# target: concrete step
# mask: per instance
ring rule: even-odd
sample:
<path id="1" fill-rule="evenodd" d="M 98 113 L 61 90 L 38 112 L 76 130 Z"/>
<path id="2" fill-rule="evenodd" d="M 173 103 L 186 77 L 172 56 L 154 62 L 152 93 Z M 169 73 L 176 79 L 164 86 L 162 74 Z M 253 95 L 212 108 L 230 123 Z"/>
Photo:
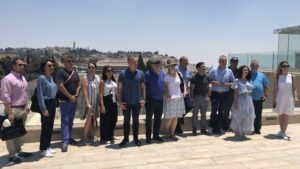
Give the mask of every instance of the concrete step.
<path id="1" fill-rule="evenodd" d="M 22 139 L 23 142 L 38 142 L 40 137 L 41 126 L 40 119 L 40 114 L 36 113 L 30 113 L 27 120 L 26 125 L 27 133 Z M 278 125 L 278 115 L 271 110 L 273 109 L 264 109 L 262 117 L 262 125 Z M 82 139 L 83 128 L 85 121 L 75 117 L 74 124 L 72 133 L 72 137 L 76 139 Z M 60 120 L 57 116 L 54 123 L 54 129 L 53 133 L 52 140 L 60 140 Z M 115 136 L 123 136 L 123 116 L 119 114 L 117 124 L 115 130 Z M 183 126 L 184 131 L 192 131 L 192 113 L 188 113 L 185 118 L 185 123 Z M 295 114 L 289 118 L 289 124 L 296 123 L 300 123 L 300 108 L 295 108 Z M 140 115 L 139 128 L 139 134 L 145 134 L 145 114 Z M 100 134 L 99 126 L 95 132 L 95 133 L 98 138 Z M 209 124 L 210 112 L 207 112 L 207 124 Z M 161 132 L 163 132 L 164 124 L 164 119 L 162 119 Z M 200 116 L 198 120 L 198 128 L 200 128 Z"/>

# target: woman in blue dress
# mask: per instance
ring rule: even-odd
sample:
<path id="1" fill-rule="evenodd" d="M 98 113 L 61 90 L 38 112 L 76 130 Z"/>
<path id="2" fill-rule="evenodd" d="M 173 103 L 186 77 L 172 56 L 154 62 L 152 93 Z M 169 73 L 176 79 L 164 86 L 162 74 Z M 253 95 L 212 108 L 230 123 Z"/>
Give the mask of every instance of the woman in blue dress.
<path id="1" fill-rule="evenodd" d="M 230 127 L 235 134 L 236 137 L 242 140 L 243 140 L 247 139 L 246 134 L 250 134 L 254 129 L 254 125 L 255 113 L 252 98 L 252 87 L 253 89 L 252 83 L 250 80 L 250 71 L 249 67 L 243 65 L 239 67 L 238 72 L 237 78 L 234 82 L 232 86 L 234 90 L 234 99 L 232 109 L 232 118 L 231 122 Z"/>

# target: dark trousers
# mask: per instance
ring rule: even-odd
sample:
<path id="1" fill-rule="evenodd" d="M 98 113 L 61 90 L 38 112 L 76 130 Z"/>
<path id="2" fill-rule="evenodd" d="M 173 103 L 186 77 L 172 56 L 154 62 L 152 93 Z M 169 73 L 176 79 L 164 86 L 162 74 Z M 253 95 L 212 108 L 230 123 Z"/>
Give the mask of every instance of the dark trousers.
<path id="1" fill-rule="evenodd" d="M 262 110 L 263 106 L 261 105 L 263 105 L 263 101 L 261 100 L 253 100 L 253 101 L 255 112 L 256 117 L 254 123 L 254 128 L 255 132 L 260 132 L 261 127 L 262 123 L 261 125 Z"/>
<path id="2" fill-rule="evenodd" d="M 210 125 L 215 133 L 219 133 L 222 126 L 223 130 L 228 130 L 229 128 L 230 121 L 229 120 L 229 113 L 230 109 L 229 104 L 229 97 L 228 92 L 220 93 L 212 91 L 211 96 L 211 108 Z"/>
<path id="3" fill-rule="evenodd" d="M 106 111 L 105 113 L 101 113 L 100 116 L 100 134 L 101 140 L 106 141 L 113 140 L 114 134 L 114 130 L 117 122 L 118 114 L 117 103 L 113 103 L 112 96 L 113 95 L 109 95 L 104 97 L 103 98 L 104 104 Z"/>
<path id="4" fill-rule="evenodd" d="M 134 140 L 136 140 L 138 139 L 139 125 L 139 119 L 140 107 L 140 103 L 136 103 L 138 104 L 127 104 L 125 110 L 123 110 L 124 120 L 123 126 L 124 132 L 124 140 L 129 140 L 130 126 L 130 119 L 132 113 L 133 125 L 133 132 Z"/>
<path id="5" fill-rule="evenodd" d="M 163 108 L 163 100 L 158 100 L 149 98 L 145 99 L 147 100 L 145 104 L 146 112 L 146 121 L 145 125 L 146 129 L 146 138 L 149 139 L 151 138 L 152 118 L 153 114 L 154 114 L 154 118 L 153 133 L 153 137 L 158 137 L 159 135 L 160 128 L 161 124 L 161 119 Z"/>
<path id="6" fill-rule="evenodd" d="M 51 99 L 49 100 L 45 100 L 45 104 L 47 111 L 48 109 L 49 116 L 47 117 L 41 114 L 41 119 L 42 127 L 40 137 L 40 150 L 46 150 L 50 147 L 50 143 L 52 138 L 53 127 L 55 116 L 56 108 L 55 103 L 55 99 Z"/>

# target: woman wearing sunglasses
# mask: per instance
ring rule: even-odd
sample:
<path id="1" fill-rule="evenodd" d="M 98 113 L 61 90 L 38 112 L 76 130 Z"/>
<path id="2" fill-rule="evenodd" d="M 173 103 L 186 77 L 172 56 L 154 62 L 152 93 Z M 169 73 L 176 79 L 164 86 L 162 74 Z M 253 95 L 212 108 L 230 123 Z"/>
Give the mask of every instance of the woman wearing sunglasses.
<path id="1" fill-rule="evenodd" d="M 97 66 L 96 63 L 88 63 L 88 67 L 87 74 L 82 77 L 81 82 L 81 86 L 83 94 L 84 105 L 85 111 L 84 117 L 86 120 L 84 127 L 83 136 L 83 145 L 85 145 L 87 141 L 88 137 L 94 139 L 94 131 L 96 130 L 97 122 L 96 118 L 99 116 L 99 101 L 98 103 L 99 95 L 99 87 L 100 79 L 98 75 L 96 75 Z"/>
<path id="2" fill-rule="evenodd" d="M 279 114 L 279 118 L 280 130 L 278 134 L 277 135 L 283 139 L 288 139 L 290 138 L 286 133 L 287 128 L 288 124 L 288 116 L 294 114 L 294 109 L 295 103 L 299 102 L 297 95 L 296 83 L 295 76 L 290 73 L 288 69 L 289 65 L 287 61 L 281 61 L 279 64 L 275 75 L 273 93 L 273 107 L 278 114 Z"/>
<path id="3" fill-rule="evenodd" d="M 56 84 L 53 80 L 52 73 L 53 75 L 54 69 L 54 61 L 50 59 L 47 59 L 41 63 L 40 68 L 43 73 L 43 74 L 39 76 L 37 83 L 37 98 L 40 110 L 41 110 L 41 120 L 42 126 L 40 138 L 40 155 L 43 157 L 52 157 L 55 152 L 54 150 L 50 148 L 50 144 L 52 136 L 54 120 L 55 116 L 56 108 L 55 100 L 58 89 Z"/>
<path id="4" fill-rule="evenodd" d="M 101 104 L 100 110 L 101 114 L 100 115 L 100 136 L 101 138 L 100 143 L 106 144 L 109 140 L 111 144 L 114 143 L 114 130 L 116 125 L 118 113 L 116 98 L 117 85 L 113 74 L 113 70 L 111 66 L 108 65 L 103 68 L 102 74 L 102 78 L 100 84 L 100 106 Z"/>

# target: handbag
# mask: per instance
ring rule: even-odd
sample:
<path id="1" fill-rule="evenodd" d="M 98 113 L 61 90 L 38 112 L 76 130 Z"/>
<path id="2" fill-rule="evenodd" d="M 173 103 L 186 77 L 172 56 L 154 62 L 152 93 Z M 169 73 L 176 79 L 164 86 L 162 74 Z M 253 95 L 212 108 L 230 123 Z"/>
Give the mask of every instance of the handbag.
<path id="1" fill-rule="evenodd" d="M 42 113 L 39 106 L 37 96 L 37 88 L 35 88 L 34 93 L 31 98 L 32 103 L 31 104 L 30 109 L 33 113 L 34 112 Z"/>
<path id="2" fill-rule="evenodd" d="M 2 124 L 1 127 L 1 131 L 0 135 L 2 140 L 4 141 L 20 137 L 24 136 L 27 132 L 24 126 L 23 120 L 22 118 L 20 119 L 16 119 L 15 118 L 14 123 L 12 123 L 10 127 L 2 127 Z M 3 117 L 2 115 L 1 119 L 5 119 L 8 117 Z"/>

